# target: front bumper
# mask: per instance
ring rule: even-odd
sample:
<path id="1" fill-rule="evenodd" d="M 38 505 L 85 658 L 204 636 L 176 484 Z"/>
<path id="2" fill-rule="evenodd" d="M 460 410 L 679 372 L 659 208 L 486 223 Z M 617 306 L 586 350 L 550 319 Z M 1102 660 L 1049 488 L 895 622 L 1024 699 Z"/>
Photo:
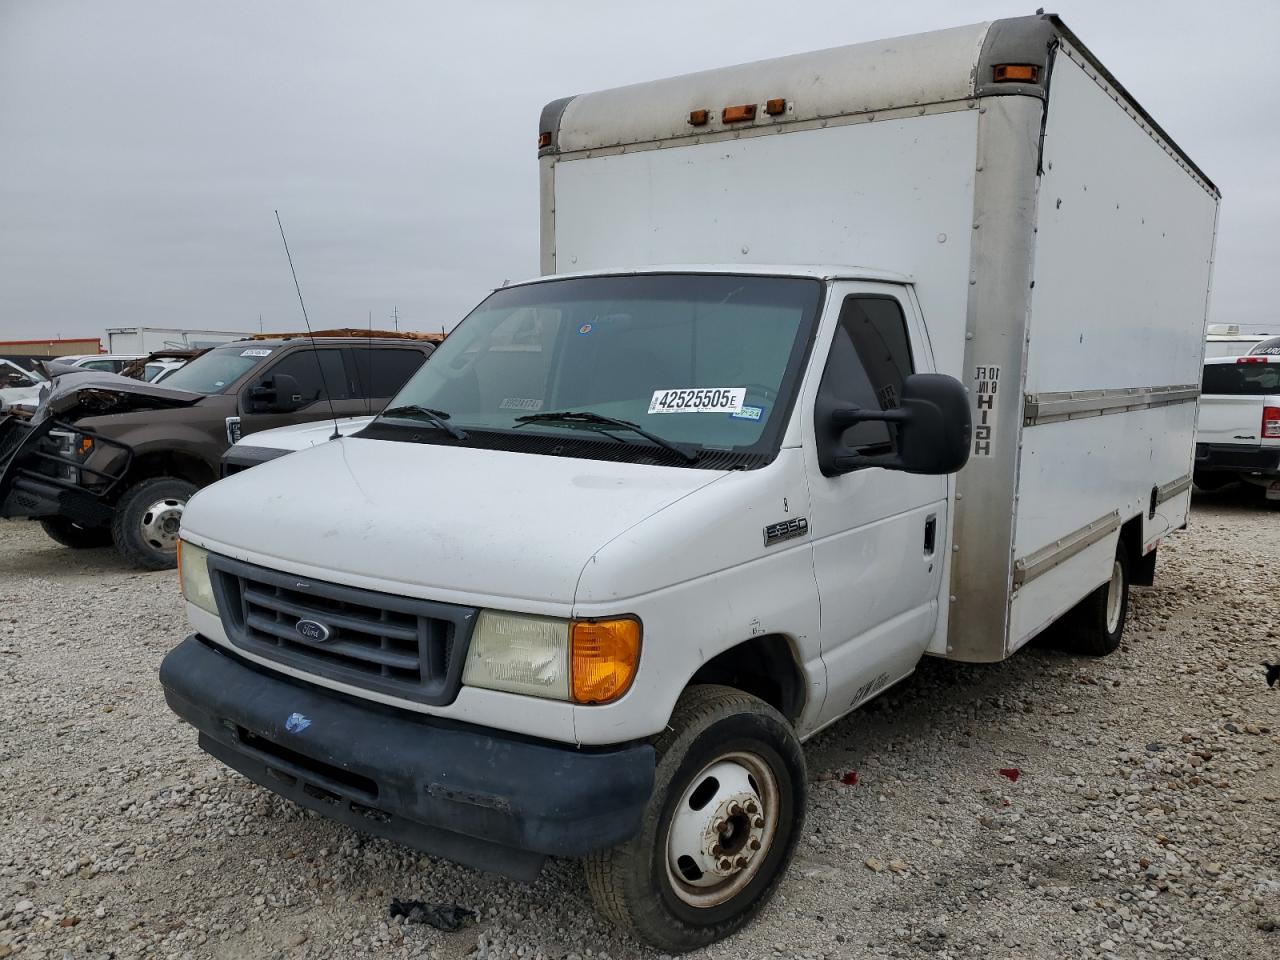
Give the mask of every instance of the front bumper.
<path id="1" fill-rule="evenodd" d="M 112 520 L 113 508 L 106 499 L 124 476 L 132 459 L 132 452 L 122 444 L 90 431 L 79 431 L 73 425 L 48 418 L 38 423 L 10 415 L 0 414 L 0 518 L 61 516 L 87 526 L 99 526 Z M 59 431 L 90 437 L 103 447 L 118 450 L 115 472 L 89 468 L 84 462 L 59 450 L 53 439 Z M 92 476 L 99 489 L 89 489 L 78 482 L 83 475 Z"/>
<path id="2" fill-rule="evenodd" d="M 194 635 L 166 655 L 159 672 L 166 699 L 173 711 L 197 728 L 200 748 L 260 785 L 339 822 L 466 865 L 528 881 L 536 877 L 546 856 L 575 857 L 620 844 L 637 834 L 652 789 L 656 761 L 652 744 L 640 743 L 605 749 L 576 748 L 520 738 L 481 727 L 416 715 L 309 685 L 252 665 Z"/>
<path id="3" fill-rule="evenodd" d="M 1280 476 L 1280 448 L 1273 447 L 1248 446 L 1241 444 L 1220 444 L 1196 443 L 1194 469 L 1198 472 L 1226 472 L 1238 474 L 1254 474 L 1268 476 Z"/>

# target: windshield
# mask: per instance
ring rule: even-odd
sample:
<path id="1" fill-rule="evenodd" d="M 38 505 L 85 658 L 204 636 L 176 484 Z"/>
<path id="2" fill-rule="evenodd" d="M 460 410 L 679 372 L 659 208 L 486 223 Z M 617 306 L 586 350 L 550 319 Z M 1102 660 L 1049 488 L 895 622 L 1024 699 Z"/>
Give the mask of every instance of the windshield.
<path id="1" fill-rule="evenodd" d="M 29 387 L 44 381 L 44 377 L 34 370 L 27 370 L 10 361 L 0 359 L 0 388 L 12 388 Z"/>
<path id="2" fill-rule="evenodd" d="M 475 431 L 500 431 L 527 443 L 540 436 L 559 449 L 568 436 L 629 446 L 648 454 L 661 445 L 655 437 L 688 450 L 762 454 L 776 447 L 821 299 L 822 285 L 817 280 L 757 276 L 656 274 L 652 275 L 580 278 L 527 285 L 496 291 L 458 326 L 390 404 L 380 423 L 407 422 L 422 430 L 422 407 L 448 416 L 448 423 L 475 437 Z M 569 422 L 535 418 L 566 412 L 592 415 Z M 626 420 L 654 436 L 599 420 L 604 417 Z M 435 429 L 429 440 L 449 443 L 447 432 Z M 495 445 L 481 437 L 472 443 Z"/>
<path id="3" fill-rule="evenodd" d="M 1280 363 L 1237 362 L 1220 364 L 1205 364 L 1202 385 L 1202 394 L 1233 395 L 1259 395 L 1280 394 Z"/>
<path id="4" fill-rule="evenodd" d="M 196 358 L 163 379 L 164 386 L 207 395 L 221 392 L 272 353 L 272 348 L 249 346 L 242 343 L 215 349 Z"/>

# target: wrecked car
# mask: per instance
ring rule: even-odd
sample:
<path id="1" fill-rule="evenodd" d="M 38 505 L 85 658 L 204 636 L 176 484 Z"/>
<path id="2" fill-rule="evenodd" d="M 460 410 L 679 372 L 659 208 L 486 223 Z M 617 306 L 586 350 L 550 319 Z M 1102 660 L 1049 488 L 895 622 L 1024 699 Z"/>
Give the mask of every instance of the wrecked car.
<path id="1" fill-rule="evenodd" d="M 150 570 L 174 566 L 180 517 L 191 494 L 218 478 L 221 454 L 242 435 L 280 426 L 336 417 L 367 415 L 381 409 L 434 350 L 434 342 L 418 334 L 397 337 L 255 338 L 212 349 L 168 376 L 161 385 L 94 370 L 66 371 L 55 377 L 38 409 L 17 408 L 0 411 L 0 518 L 36 518 L 52 539 L 73 549 L 113 544 L 133 565 Z"/>

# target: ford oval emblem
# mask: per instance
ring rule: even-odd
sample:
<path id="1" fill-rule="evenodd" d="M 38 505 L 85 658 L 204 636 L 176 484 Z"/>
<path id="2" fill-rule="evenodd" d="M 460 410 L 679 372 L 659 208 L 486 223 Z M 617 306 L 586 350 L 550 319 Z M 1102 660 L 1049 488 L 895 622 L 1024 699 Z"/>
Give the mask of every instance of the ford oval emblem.
<path id="1" fill-rule="evenodd" d="M 323 643 L 329 640 L 331 636 L 331 629 L 326 625 L 318 621 L 307 619 L 300 619 L 295 626 L 297 633 L 305 640 L 316 643 Z"/>

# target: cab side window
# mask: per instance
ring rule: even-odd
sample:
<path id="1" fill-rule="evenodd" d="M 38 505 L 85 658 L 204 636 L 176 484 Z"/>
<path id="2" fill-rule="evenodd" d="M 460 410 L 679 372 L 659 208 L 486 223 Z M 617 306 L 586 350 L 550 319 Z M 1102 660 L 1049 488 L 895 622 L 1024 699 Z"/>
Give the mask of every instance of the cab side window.
<path id="1" fill-rule="evenodd" d="M 408 379 L 414 374 L 426 359 L 426 355 L 418 349 L 370 348 L 354 347 L 350 355 L 359 376 L 359 397 L 389 399 L 395 396 Z"/>
<path id="2" fill-rule="evenodd" d="M 288 375 L 296 380 L 303 402 L 308 404 L 325 399 L 326 387 L 333 400 L 349 399 L 351 393 L 340 349 L 302 349 L 285 356 L 265 372 L 263 376 Z"/>
<path id="3" fill-rule="evenodd" d="M 865 295 L 848 296 L 843 303 L 819 390 L 820 405 L 830 408 L 892 409 L 899 405 L 903 382 L 914 370 L 904 313 L 898 301 L 890 297 Z M 851 427 L 845 434 L 845 443 L 865 457 L 896 453 L 896 429 L 883 422 L 864 422 Z"/>

